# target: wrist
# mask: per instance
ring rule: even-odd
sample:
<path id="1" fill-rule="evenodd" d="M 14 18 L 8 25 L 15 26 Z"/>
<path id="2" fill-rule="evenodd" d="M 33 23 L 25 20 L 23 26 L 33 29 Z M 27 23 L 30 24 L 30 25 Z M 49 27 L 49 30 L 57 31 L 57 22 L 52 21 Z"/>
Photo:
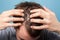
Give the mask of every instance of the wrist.
<path id="1" fill-rule="evenodd" d="M 59 21 L 53 29 L 55 30 L 53 31 L 59 34 L 60 34 L 60 23 Z"/>
<path id="2" fill-rule="evenodd" d="M 60 33 L 60 23 L 59 22 L 57 23 L 52 26 L 48 28 L 48 30 L 53 31 L 59 31 Z"/>

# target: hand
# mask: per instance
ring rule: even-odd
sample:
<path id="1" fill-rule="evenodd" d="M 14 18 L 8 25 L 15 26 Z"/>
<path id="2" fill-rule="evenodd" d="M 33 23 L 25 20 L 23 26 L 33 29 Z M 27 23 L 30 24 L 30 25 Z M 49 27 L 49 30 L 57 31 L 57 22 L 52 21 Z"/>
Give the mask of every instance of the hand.
<path id="1" fill-rule="evenodd" d="M 12 10 L 6 11 L 0 14 L 0 29 L 5 29 L 3 28 L 10 27 L 11 26 L 16 27 L 21 25 L 21 23 L 12 23 L 14 24 L 10 23 L 9 22 L 13 21 L 11 22 L 16 21 L 24 21 L 24 19 L 19 17 L 10 17 L 15 15 L 16 16 L 24 16 L 23 11 L 22 9 L 14 9 Z"/>
<path id="2" fill-rule="evenodd" d="M 41 26 L 37 26 L 39 27 L 35 26 L 31 26 L 32 29 L 40 30 L 43 29 L 47 29 L 51 31 L 53 31 L 60 30 L 60 25 L 59 21 L 58 21 L 56 16 L 55 13 L 54 13 L 45 7 L 44 6 L 44 10 L 42 9 L 35 9 L 31 10 L 31 13 L 34 13 L 30 15 L 30 19 L 31 18 L 39 16 L 43 18 L 44 19 L 31 19 L 31 22 L 39 23 L 43 23 L 43 25 Z"/>

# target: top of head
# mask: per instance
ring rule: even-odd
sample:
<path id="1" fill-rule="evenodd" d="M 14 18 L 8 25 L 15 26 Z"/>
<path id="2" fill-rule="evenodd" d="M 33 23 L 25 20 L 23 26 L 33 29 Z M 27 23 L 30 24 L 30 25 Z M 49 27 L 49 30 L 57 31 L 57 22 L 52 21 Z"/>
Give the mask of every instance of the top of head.
<path id="1" fill-rule="evenodd" d="M 15 9 L 31 9 L 29 10 L 35 9 L 39 9 L 37 8 L 43 9 L 43 8 L 40 4 L 33 2 L 23 2 L 21 3 L 17 5 L 16 5 Z"/>

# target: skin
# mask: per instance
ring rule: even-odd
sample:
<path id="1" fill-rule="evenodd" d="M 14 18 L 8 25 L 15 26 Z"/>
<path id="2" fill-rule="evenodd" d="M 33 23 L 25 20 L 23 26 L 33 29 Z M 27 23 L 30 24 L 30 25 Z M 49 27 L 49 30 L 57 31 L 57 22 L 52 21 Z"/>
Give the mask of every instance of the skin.
<path id="1" fill-rule="evenodd" d="M 28 33 L 25 27 L 24 22 L 23 24 L 19 23 L 16 23 L 12 24 L 8 22 L 13 21 L 24 21 L 24 19 L 22 18 L 18 18 L 14 17 L 16 18 L 12 17 L 14 18 L 9 17 L 14 15 L 19 16 L 24 16 L 23 11 L 25 10 L 19 9 L 14 9 L 12 10 L 6 11 L 0 14 L 0 29 L 4 29 L 11 26 L 16 27 L 16 26 L 20 26 L 18 30 L 17 28 L 16 37 L 17 35 L 17 40 L 20 40 L 19 36 L 20 37 L 26 40 L 32 40 L 32 39 Z M 43 19 L 44 20 L 38 19 L 32 19 L 29 21 L 39 23 L 43 23 L 43 25 L 38 27 L 34 26 L 31 26 L 32 29 L 41 30 L 42 29 L 46 29 L 52 31 L 56 31 L 60 32 L 60 25 L 59 21 L 58 21 L 56 16 L 55 13 L 54 13 L 48 9 L 49 8 L 44 7 L 45 10 L 39 9 L 34 9 L 30 11 L 31 13 L 34 12 L 34 13 L 30 15 L 30 19 L 31 18 L 38 16 L 42 17 Z M 17 15 L 17 13 L 18 13 L 18 14 Z"/>
<path id="2" fill-rule="evenodd" d="M 10 22 L 13 21 L 11 22 L 16 21 L 24 21 L 24 19 L 22 18 L 12 17 L 10 17 L 14 15 L 17 16 L 24 16 L 23 12 L 22 14 L 23 10 L 21 9 L 16 9 L 18 10 L 14 9 L 12 10 L 6 11 L 0 14 L 0 29 L 4 29 L 8 27 L 9 26 L 11 26 L 16 27 L 21 25 L 21 23 L 16 23 L 12 24 L 8 22 Z"/>

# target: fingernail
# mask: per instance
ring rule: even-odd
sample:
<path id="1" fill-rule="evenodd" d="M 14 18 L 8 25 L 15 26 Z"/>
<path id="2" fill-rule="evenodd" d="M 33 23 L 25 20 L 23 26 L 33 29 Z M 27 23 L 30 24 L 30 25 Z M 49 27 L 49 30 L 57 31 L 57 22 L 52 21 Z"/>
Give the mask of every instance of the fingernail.
<path id="1" fill-rule="evenodd" d="M 31 16 L 30 17 L 31 19 Z"/>
<path id="2" fill-rule="evenodd" d="M 33 10 L 29 11 L 32 12 L 32 11 Z"/>
<path id="3" fill-rule="evenodd" d="M 30 27 L 33 28 L 33 26 Z"/>

